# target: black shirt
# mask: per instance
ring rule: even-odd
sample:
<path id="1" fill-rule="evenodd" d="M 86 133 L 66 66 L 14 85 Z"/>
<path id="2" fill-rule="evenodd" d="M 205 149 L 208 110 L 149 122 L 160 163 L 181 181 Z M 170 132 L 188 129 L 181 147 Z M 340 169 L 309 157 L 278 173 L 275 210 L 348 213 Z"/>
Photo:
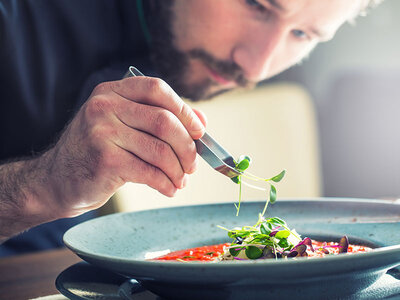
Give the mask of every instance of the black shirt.
<path id="1" fill-rule="evenodd" d="M 96 84 L 103 81 L 120 79 L 126 71 L 129 65 L 134 65 L 146 72 L 150 65 L 147 45 L 138 20 L 137 2 L 133 0 L 0 0 L 0 161 L 29 156 L 46 149 L 54 142 L 66 124 L 87 98 Z M 52 247 L 61 245 L 62 232 L 75 222 L 61 220 L 47 227 L 47 236 L 41 236 L 41 245 L 25 244 L 12 246 L 19 252 Z M 8 255 L 14 251 L 9 249 L 13 242 L 35 231 L 31 230 L 23 235 L 8 241 L 0 247 L 0 257 L 6 246 Z M 63 222 L 68 224 L 62 227 Z"/>

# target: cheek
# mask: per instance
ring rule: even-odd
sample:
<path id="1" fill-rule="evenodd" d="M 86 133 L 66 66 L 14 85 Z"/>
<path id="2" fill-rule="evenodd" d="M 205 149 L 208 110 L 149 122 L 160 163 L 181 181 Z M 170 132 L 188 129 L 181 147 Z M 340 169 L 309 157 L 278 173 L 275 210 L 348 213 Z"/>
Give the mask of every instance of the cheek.
<path id="1" fill-rule="evenodd" d="M 315 42 L 311 42 L 302 44 L 302 43 L 297 44 L 296 42 L 292 43 L 288 42 L 283 51 L 276 58 L 271 64 L 271 76 L 279 73 L 285 70 L 298 63 L 303 59 L 309 55 L 312 50 L 316 47 L 317 43 Z"/>

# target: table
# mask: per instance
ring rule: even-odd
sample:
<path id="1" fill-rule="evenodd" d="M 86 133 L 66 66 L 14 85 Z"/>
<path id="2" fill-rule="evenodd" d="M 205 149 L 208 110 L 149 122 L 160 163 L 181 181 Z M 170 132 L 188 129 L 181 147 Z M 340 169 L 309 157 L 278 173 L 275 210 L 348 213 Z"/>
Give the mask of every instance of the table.
<path id="1" fill-rule="evenodd" d="M 58 293 L 54 283 L 57 276 L 62 270 L 82 260 L 68 249 L 62 248 L 63 249 L 51 250 L 30 254 L 0 258 L 0 300 L 25 300 Z"/>

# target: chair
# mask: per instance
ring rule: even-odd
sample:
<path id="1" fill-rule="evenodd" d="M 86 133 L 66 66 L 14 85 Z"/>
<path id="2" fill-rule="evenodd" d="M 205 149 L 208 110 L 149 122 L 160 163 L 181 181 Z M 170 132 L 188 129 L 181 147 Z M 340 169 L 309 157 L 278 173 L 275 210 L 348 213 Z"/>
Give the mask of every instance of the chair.
<path id="1" fill-rule="evenodd" d="M 290 84 L 265 84 L 251 91 L 243 91 L 222 95 L 212 100 L 189 104 L 193 107 L 203 110 L 208 118 L 208 124 L 207 131 L 216 139 L 237 159 L 241 154 L 249 155 L 252 159 L 252 164 L 248 170 L 252 173 L 265 178 L 274 176 L 283 169 L 287 170 L 286 176 L 281 182 L 276 184 L 278 197 L 317 197 L 321 195 L 320 182 L 320 171 L 316 119 L 313 104 L 307 92 L 298 85 Z M 238 186 L 229 179 L 215 171 L 200 158 L 197 172 L 189 177 L 188 185 L 184 190 L 180 190 L 174 198 L 168 198 L 147 186 L 133 183 L 127 183 L 115 194 L 113 201 L 114 211 L 133 211 L 164 207 L 205 203 L 226 202 L 238 202 Z M 246 200 L 265 200 L 268 192 L 243 187 L 242 197 L 244 205 Z M 232 211 L 236 210 L 232 204 Z"/>

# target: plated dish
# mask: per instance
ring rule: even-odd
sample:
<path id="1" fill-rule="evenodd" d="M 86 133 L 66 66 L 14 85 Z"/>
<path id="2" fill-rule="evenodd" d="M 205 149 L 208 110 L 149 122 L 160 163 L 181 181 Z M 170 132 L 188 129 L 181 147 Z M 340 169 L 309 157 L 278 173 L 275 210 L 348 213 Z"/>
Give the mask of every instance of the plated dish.
<path id="1" fill-rule="evenodd" d="M 350 244 L 347 236 L 343 236 L 339 242 L 316 241 L 307 237 L 303 238 L 297 233 L 295 229 L 290 229 L 285 221 L 277 217 L 270 218 L 266 219 L 260 215 L 257 223 L 253 226 L 246 226 L 229 229 L 218 226 L 222 229 L 226 230 L 228 237 L 232 239 L 231 243 L 204 246 L 170 252 L 169 250 L 156 252 L 153 260 L 166 261 L 194 262 L 192 261 L 217 262 L 275 259 L 294 259 L 302 257 L 314 258 L 319 257 L 324 257 L 332 255 L 360 253 L 372 251 L 372 248 L 362 245 L 358 245 Z M 159 257 L 160 252 L 166 252 Z"/>
<path id="2" fill-rule="evenodd" d="M 238 260 L 243 261 L 253 259 L 286 259 L 300 257 L 309 257 L 307 258 L 323 257 L 330 255 L 361 253 L 372 251 L 372 248 L 360 245 L 355 245 L 349 244 L 347 250 L 343 253 L 339 252 L 342 248 L 341 243 L 329 242 L 323 242 L 310 240 L 311 246 L 307 245 L 298 250 L 299 247 L 294 247 L 294 249 L 285 253 L 281 253 L 277 252 L 276 255 L 271 248 L 266 247 L 246 246 L 233 246 L 229 243 L 205 246 L 175 251 L 153 258 L 153 260 L 166 261 L 175 261 L 188 262 L 193 261 L 216 262 Z M 252 252 L 251 247 L 255 247 L 258 248 L 256 258 L 251 254 Z M 250 248 L 249 255 L 246 251 Z M 236 252 L 232 253 L 232 248 Z"/>
<path id="3" fill-rule="evenodd" d="M 254 223 L 254 219 L 263 208 L 266 202 L 247 202 L 241 209 L 240 214 L 237 218 L 230 203 L 179 207 L 105 216 L 77 225 L 65 234 L 64 241 L 69 248 L 90 263 L 138 280 L 149 290 L 166 298 L 181 299 L 213 299 L 220 298 L 243 299 L 243 297 L 273 296 L 304 298 L 311 297 L 317 293 L 329 294 L 332 298 L 354 293 L 369 286 L 388 270 L 400 264 L 400 237 L 392 233 L 400 231 L 400 204 L 389 201 L 321 198 L 311 199 L 281 200 L 268 208 L 268 216 L 280 216 L 300 233 L 313 239 L 338 242 L 343 235 L 347 234 L 352 243 L 375 247 L 375 251 L 351 255 L 340 255 L 312 259 L 300 258 L 293 260 L 249 260 L 238 263 L 233 261 L 217 264 L 206 264 L 202 262 L 183 263 L 174 261 L 149 261 L 145 259 L 146 253 L 168 249 L 172 251 L 208 245 L 232 242 L 217 225 L 227 228 L 240 227 Z"/>

